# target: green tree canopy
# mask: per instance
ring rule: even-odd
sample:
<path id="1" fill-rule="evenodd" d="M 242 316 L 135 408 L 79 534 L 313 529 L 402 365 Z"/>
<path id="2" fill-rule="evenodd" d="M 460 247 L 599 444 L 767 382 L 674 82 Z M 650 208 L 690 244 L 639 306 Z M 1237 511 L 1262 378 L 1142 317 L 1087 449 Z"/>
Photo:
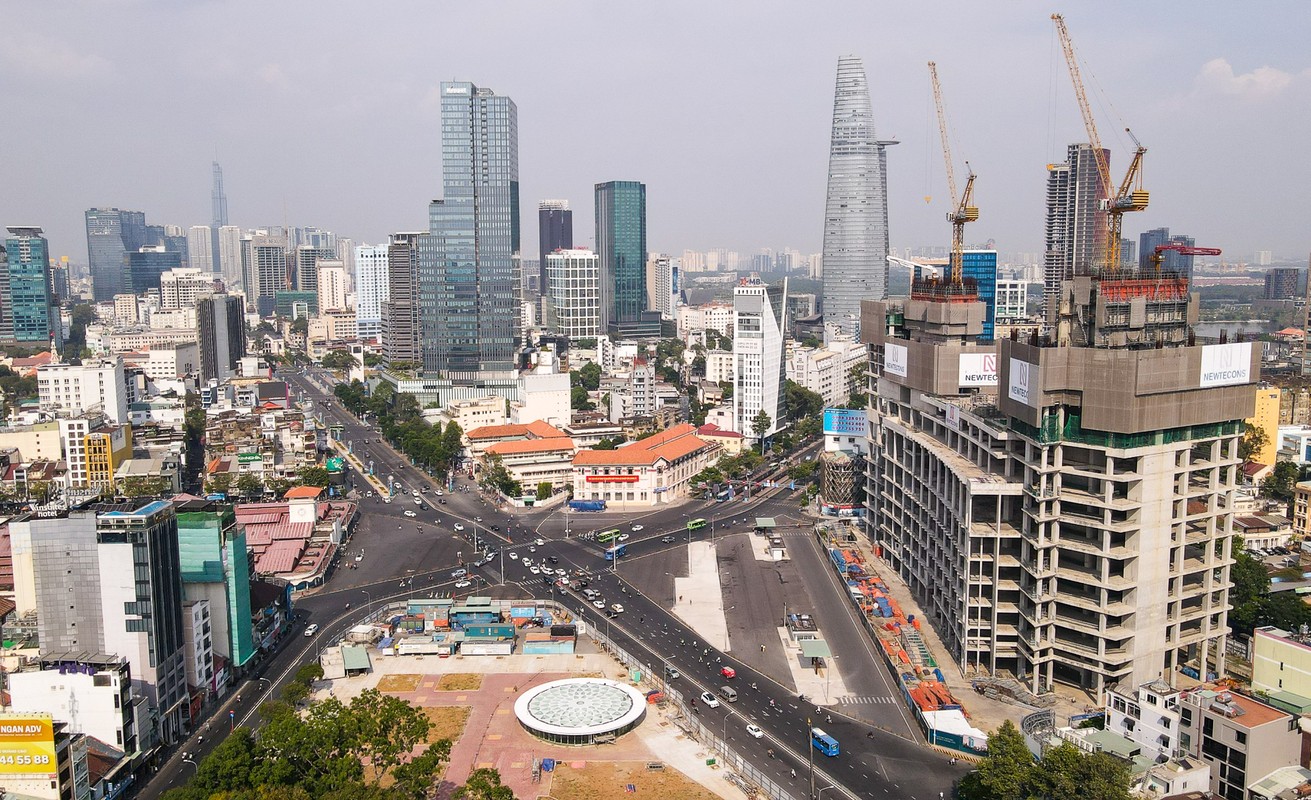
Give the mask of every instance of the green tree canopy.
<path id="1" fill-rule="evenodd" d="M 325 488 L 329 485 L 330 477 L 326 468 L 321 466 L 314 465 L 304 467 L 298 471 L 297 476 L 300 484 L 306 486 L 312 486 Z"/>
<path id="2" fill-rule="evenodd" d="M 821 415 L 825 406 L 823 397 L 817 393 L 807 389 L 789 378 L 785 383 L 784 391 L 785 395 L 785 405 L 789 419 L 796 421 Z"/>
<path id="3" fill-rule="evenodd" d="M 349 369 L 358 366 L 359 362 L 352 354 L 346 351 L 336 350 L 328 353 L 324 356 L 321 362 L 322 366 L 329 369 Z"/>

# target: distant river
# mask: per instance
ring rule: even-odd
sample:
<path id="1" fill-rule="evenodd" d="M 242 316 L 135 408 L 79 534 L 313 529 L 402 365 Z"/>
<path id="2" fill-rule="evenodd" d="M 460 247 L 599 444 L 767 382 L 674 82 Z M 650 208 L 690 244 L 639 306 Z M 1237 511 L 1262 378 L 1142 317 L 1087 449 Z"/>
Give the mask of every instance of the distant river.
<path id="1" fill-rule="evenodd" d="M 1263 320 L 1251 320 L 1245 322 L 1235 321 L 1199 323 L 1195 328 L 1198 337 L 1209 338 L 1218 338 L 1222 330 L 1227 331 L 1231 341 L 1237 333 L 1255 335 L 1270 332 L 1271 323 Z"/>

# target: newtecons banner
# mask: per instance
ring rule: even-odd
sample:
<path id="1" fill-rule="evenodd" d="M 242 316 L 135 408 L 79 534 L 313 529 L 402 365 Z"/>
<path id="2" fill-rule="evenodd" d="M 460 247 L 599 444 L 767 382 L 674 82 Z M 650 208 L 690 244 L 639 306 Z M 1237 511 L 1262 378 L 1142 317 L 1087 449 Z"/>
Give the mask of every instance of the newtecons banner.
<path id="1" fill-rule="evenodd" d="M 50 716 L 3 714 L 0 718 L 0 775 L 18 775 L 55 774 L 57 769 L 53 722 Z"/>

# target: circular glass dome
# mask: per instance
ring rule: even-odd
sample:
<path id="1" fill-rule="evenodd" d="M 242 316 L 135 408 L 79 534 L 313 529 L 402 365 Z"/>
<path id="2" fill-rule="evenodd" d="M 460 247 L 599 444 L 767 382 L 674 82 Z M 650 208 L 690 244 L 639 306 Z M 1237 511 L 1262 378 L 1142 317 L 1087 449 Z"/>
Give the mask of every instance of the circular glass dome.
<path id="1" fill-rule="evenodd" d="M 603 736 L 616 736 L 631 730 L 641 719 L 645 712 L 646 698 L 638 689 L 616 681 L 587 678 L 575 678 L 553 681 L 531 688 L 519 697 L 515 704 L 515 714 L 524 727 L 541 738 L 564 744 L 588 744 Z"/>

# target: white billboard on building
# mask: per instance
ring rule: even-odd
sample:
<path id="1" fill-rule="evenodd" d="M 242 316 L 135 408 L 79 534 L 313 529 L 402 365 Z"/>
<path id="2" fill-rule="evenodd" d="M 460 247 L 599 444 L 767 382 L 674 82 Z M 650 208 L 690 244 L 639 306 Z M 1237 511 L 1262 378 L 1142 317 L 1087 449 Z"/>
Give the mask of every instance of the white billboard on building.
<path id="1" fill-rule="evenodd" d="M 890 375 L 906 378 L 908 373 L 908 349 L 903 345 L 888 343 L 884 345 L 884 373 Z"/>
<path id="2" fill-rule="evenodd" d="M 959 371 L 958 375 L 960 387 L 985 387 L 998 385 L 997 357 L 995 353 L 962 353 L 959 358 Z"/>
<path id="3" fill-rule="evenodd" d="M 1251 341 L 1225 344 L 1204 346 L 1202 350 L 1199 383 L 1202 388 L 1245 384 L 1251 382 Z"/>
<path id="4" fill-rule="evenodd" d="M 1009 367 L 1008 394 L 1009 399 L 1037 408 L 1038 386 L 1031 386 L 1031 373 L 1036 373 L 1036 366 L 1019 359 L 1011 358 Z"/>

